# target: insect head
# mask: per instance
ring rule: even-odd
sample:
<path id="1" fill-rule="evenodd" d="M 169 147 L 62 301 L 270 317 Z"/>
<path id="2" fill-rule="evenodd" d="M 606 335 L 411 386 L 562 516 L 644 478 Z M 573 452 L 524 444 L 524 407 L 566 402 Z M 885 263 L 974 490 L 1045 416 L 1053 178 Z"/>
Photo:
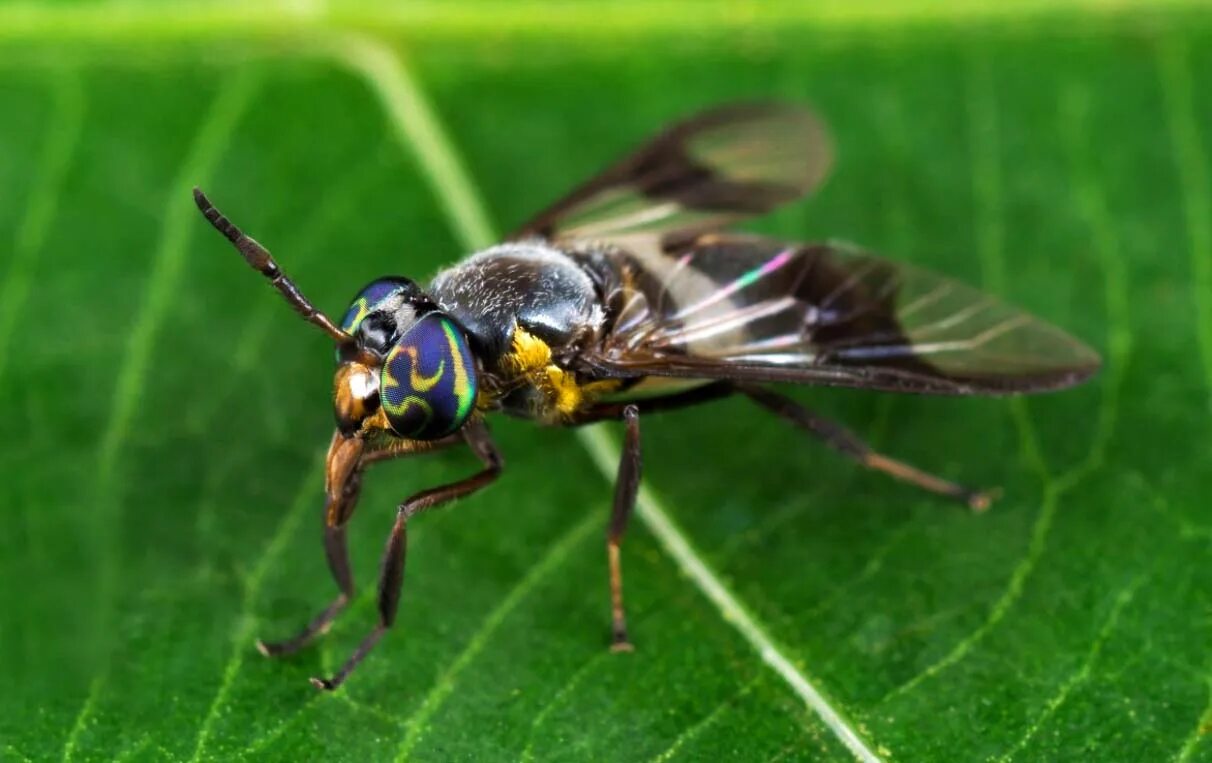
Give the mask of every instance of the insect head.
<path id="1" fill-rule="evenodd" d="M 341 329 L 354 339 L 356 350 L 338 348 L 338 366 L 334 379 L 334 407 L 338 426 L 346 435 L 358 430 L 365 419 L 381 407 L 392 432 L 403 438 L 423 440 L 439 439 L 459 429 L 472 412 L 477 391 L 475 362 L 461 328 L 426 297 L 412 280 L 400 277 L 388 277 L 375 280 L 357 294 L 342 320 Z M 367 352 L 379 362 L 366 363 Z"/>

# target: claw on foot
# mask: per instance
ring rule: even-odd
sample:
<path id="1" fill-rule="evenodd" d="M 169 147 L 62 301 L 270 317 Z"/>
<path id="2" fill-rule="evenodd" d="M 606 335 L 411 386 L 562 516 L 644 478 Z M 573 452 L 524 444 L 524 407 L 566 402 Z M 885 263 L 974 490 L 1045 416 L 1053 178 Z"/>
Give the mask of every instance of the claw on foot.
<path id="1" fill-rule="evenodd" d="M 1002 497 L 1003 493 L 1002 488 L 994 488 L 989 490 L 973 492 L 968 499 L 968 504 L 971 510 L 975 513 L 982 513 L 988 510 L 993 502 Z"/>

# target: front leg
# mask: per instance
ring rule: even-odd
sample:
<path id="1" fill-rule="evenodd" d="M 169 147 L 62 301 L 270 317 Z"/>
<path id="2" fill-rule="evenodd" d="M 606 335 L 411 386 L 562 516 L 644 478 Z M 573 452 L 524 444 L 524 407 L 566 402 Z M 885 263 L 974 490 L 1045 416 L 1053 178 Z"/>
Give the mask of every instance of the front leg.
<path id="1" fill-rule="evenodd" d="M 388 538 L 381 565 L 378 592 L 379 623 L 331 678 L 311 678 L 313 685 L 323 690 L 332 690 L 340 686 L 394 623 L 397 612 L 402 583 L 407 542 L 406 527 L 408 519 L 423 511 L 471 494 L 485 487 L 498 477 L 503 466 L 503 462 L 483 422 L 473 421 L 464 428 L 462 436 L 484 466 L 482 470 L 462 480 L 423 491 L 412 496 L 398 506 L 396 519 Z"/>
<path id="2" fill-rule="evenodd" d="M 378 450 L 366 450 L 362 437 L 344 436 L 337 431 L 333 437 L 326 461 L 325 476 L 325 502 L 323 520 L 323 542 L 327 564 L 339 590 L 334 600 L 293 637 L 278 642 L 268 642 L 258 639 L 255 646 L 266 657 L 284 656 L 297 651 L 328 630 L 334 620 L 345 608 L 354 595 L 354 582 L 349 560 L 346 536 L 346 524 L 354 512 L 360 493 L 363 473 L 370 464 L 423 452 L 432 452 L 460 442 L 462 438 L 456 435 L 431 442 L 419 443 L 425 447 L 390 447 Z"/>

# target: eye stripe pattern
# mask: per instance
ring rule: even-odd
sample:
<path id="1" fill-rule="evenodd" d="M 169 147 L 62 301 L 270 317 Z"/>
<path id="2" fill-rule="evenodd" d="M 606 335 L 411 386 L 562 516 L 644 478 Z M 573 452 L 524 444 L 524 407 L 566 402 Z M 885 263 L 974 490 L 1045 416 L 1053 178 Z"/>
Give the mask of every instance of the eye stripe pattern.
<path id="1" fill-rule="evenodd" d="M 456 416 L 460 423 L 469 416 L 476 396 L 474 363 L 467 348 L 466 343 L 451 321 L 447 320 L 441 325 L 446 335 L 449 347 L 452 348 L 451 357 L 453 364 L 453 384 L 457 402 Z M 459 351 L 453 351 L 456 347 Z"/>
<path id="2" fill-rule="evenodd" d="M 440 313 L 430 313 L 408 329 L 387 355 L 381 373 L 380 385 L 382 405 L 393 431 L 403 437 L 426 440 L 440 438 L 457 430 L 467 419 L 473 408 L 476 391 L 476 382 L 474 361 L 462 334 L 450 318 Z"/>

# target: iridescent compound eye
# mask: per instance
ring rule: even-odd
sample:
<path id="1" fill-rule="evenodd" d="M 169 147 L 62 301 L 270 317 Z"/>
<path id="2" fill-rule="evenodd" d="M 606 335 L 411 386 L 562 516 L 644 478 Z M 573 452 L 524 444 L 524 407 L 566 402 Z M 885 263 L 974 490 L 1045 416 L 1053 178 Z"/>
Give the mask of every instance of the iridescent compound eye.
<path id="1" fill-rule="evenodd" d="M 353 334 L 366 317 L 390 298 L 405 290 L 415 288 L 415 284 L 411 280 L 400 277 L 386 277 L 373 281 L 360 291 L 351 303 L 340 324 L 342 329 L 349 334 Z"/>
<path id="2" fill-rule="evenodd" d="M 403 334 L 386 356 L 380 376 L 381 403 L 393 431 L 402 437 L 424 440 L 436 439 L 456 431 L 467 419 L 473 408 L 477 387 L 474 361 L 462 332 L 452 320 L 442 313 L 432 312 L 419 320 Z"/>

